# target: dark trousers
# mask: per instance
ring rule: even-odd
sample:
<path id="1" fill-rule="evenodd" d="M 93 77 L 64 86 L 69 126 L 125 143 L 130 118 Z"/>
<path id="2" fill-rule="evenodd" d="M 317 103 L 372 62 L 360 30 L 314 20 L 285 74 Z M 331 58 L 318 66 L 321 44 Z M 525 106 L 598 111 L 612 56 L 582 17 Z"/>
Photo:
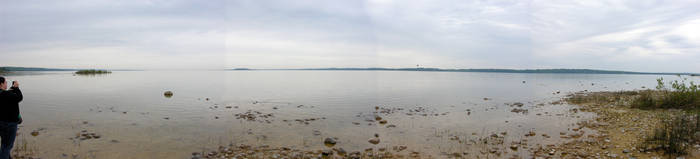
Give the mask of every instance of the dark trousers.
<path id="1" fill-rule="evenodd" d="M 0 148 L 0 159 L 11 159 L 11 158 L 10 154 L 13 147 L 17 131 L 18 123 L 16 122 L 8 122 L 0 121 L 0 139 L 1 143 Z"/>

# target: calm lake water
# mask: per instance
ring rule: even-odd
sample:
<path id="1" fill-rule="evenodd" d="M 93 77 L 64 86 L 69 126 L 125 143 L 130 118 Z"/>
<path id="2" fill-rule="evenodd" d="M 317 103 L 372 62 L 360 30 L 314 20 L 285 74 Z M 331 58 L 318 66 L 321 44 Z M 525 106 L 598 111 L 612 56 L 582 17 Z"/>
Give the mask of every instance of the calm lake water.
<path id="1" fill-rule="evenodd" d="M 520 140 L 528 131 L 537 131 L 538 136 L 530 138 L 531 144 L 561 142 L 558 137 L 547 138 L 538 135 L 544 132 L 553 136 L 572 128 L 577 121 L 589 118 L 593 115 L 569 112 L 574 106 L 549 104 L 570 93 L 580 91 L 610 91 L 655 88 L 657 75 L 538 74 L 371 71 L 116 71 L 112 74 L 92 76 L 77 76 L 69 72 L 30 72 L 6 76 L 10 80 L 20 80 L 25 99 L 19 106 L 25 121 L 21 126 L 17 147 L 25 145 L 41 158 L 69 158 L 73 153 L 83 158 L 189 158 L 192 152 L 215 149 L 220 145 L 239 144 L 282 146 L 307 150 L 325 149 L 323 138 L 336 136 L 339 142 L 336 146 L 353 152 L 369 148 L 405 145 L 412 151 L 418 151 L 438 157 L 442 153 L 477 151 L 470 145 L 453 140 L 455 136 L 468 139 L 474 139 L 505 131 L 508 133 L 506 140 Z M 392 113 L 377 113 L 389 122 L 384 125 L 366 121 L 374 119 L 375 106 L 396 110 Z M 252 121 L 237 118 L 236 114 L 249 112 L 274 115 L 267 118 L 259 117 Z M 83 130 L 100 135 L 99 139 L 81 140 L 73 138 Z M 522 102 L 529 113 L 511 113 L 512 107 L 504 103 Z M 380 135 L 381 143 L 375 146 L 366 141 L 376 133 Z M 164 97 L 163 91 L 175 92 L 171 98 Z M 306 124 L 295 119 L 317 119 Z M 662 76 L 666 79 L 679 79 L 675 76 Z M 33 131 L 39 132 L 38 136 L 29 135 Z M 526 155 L 527 151 L 512 152 Z M 396 125 L 392 129 L 386 125 Z"/>

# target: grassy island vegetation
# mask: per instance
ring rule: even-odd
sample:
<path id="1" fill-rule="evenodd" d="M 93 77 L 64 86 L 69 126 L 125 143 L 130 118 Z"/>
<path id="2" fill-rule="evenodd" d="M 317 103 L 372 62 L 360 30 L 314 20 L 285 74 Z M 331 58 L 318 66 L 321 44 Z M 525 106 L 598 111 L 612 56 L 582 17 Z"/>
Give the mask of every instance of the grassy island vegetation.
<path id="1" fill-rule="evenodd" d="M 89 70 L 79 70 L 74 73 L 76 74 L 83 75 L 87 75 L 104 74 L 109 74 L 113 72 L 109 71 L 103 70 L 98 70 L 93 69 Z"/>

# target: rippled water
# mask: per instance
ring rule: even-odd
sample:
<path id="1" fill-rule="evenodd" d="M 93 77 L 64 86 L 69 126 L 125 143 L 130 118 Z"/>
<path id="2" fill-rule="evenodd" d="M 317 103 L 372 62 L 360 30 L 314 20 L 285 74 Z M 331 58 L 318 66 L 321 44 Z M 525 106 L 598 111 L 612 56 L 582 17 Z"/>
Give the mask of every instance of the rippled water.
<path id="1" fill-rule="evenodd" d="M 437 72 L 363 71 L 117 71 L 111 74 L 92 76 L 77 76 L 69 72 L 36 72 L 5 76 L 10 80 L 20 80 L 25 97 L 20 106 L 25 122 L 20 128 L 19 145 L 25 144 L 41 158 L 64 158 L 75 154 L 83 158 L 188 158 L 192 152 L 216 148 L 220 145 L 239 144 L 282 146 L 312 150 L 325 148 L 322 141 L 326 137 L 336 137 L 340 140 L 336 146 L 351 151 L 406 144 L 410 149 L 437 156 L 444 153 L 475 151 L 476 145 L 470 145 L 454 140 L 455 136 L 468 140 L 504 131 L 508 132 L 506 140 L 520 140 L 529 130 L 538 132 L 538 136 L 530 139 L 531 144 L 560 142 L 559 137 L 543 138 L 539 133 L 547 133 L 553 136 L 568 129 L 579 120 L 592 117 L 584 113 L 572 114 L 570 105 L 550 105 L 567 94 L 578 91 L 625 90 L 653 88 L 659 75 L 529 74 Z M 268 118 L 258 118 L 253 121 L 238 119 L 235 115 L 249 110 L 274 115 Z M 389 122 L 385 125 L 365 121 L 373 119 L 376 106 L 396 110 L 390 114 L 378 113 Z M 505 103 L 522 102 L 530 112 L 526 114 L 510 112 L 512 108 Z M 82 140 L 73 138 L 83 130 L 101 135 L 100 139 Z M 366 141 L 376 133 L 380 135 L 381 143 L 375 146 Z M 163 97 L 163 91 L 175 92 L 172 98 Z M 305 124 L 294 119 L 318 119 Z M 423 109 L 423 113 L 410 113 L 416 109 Z M 28 135 L 33 131 L 39 131 L 39 136 Z M 510 153 L 527 154 L 526 150 Z M 392 123 L 396 128 L 385 128 Z M 315 135 L 313 131 L 320 131 L 321 135 Z M 665 79 L 678 79 L 671 76 Z"/>

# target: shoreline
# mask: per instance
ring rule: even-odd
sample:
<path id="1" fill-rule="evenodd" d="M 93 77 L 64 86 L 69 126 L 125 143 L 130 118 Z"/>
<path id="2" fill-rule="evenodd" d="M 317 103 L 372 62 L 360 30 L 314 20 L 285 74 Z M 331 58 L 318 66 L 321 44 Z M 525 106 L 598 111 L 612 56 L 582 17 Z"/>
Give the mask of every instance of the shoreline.
<path id="1" fill-rule="evenodd" d="M 539 157 L 572 158 L 580 157 L 583 158 L 652 158 L 668 158 L 672 157 L 659 150 L 655 150 L 656 147 L 645 146 L 645 140 L 655 132 L 653 131 L 662 124 L 662 116 L 678 116 L 685 113 L 683 110 L 675 109 L 660 109 L 644 110 L 631 107 L 632 101 L 639 96 L 637 91 L 626 91 L 621 92 L 581 92 L 572 94 L 564 100 L 570 103 L 578 105 L 582 107 L 579 111 L 595 113 L 597 116 L 592 120 L 579 123 L 580 128 L 594 129 L 597 133 L 585 136 L 580 139 L 557 145 L 551 145 L 534 152 L 534 155 Z M 694 143 L 688 150 L 688 154 L 680 156 L 678 158 L 693 158 L 700 155 L 700 145 Z"/>

